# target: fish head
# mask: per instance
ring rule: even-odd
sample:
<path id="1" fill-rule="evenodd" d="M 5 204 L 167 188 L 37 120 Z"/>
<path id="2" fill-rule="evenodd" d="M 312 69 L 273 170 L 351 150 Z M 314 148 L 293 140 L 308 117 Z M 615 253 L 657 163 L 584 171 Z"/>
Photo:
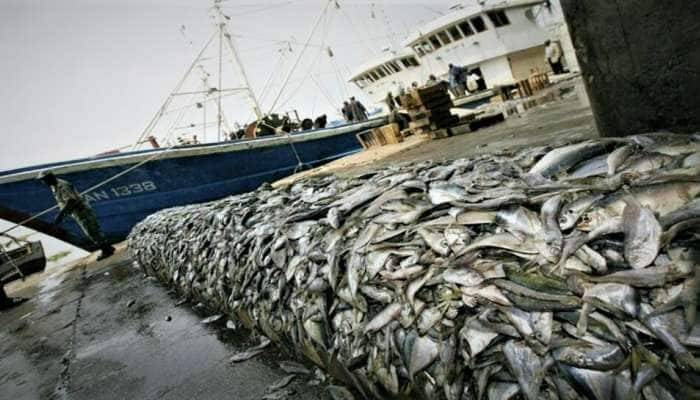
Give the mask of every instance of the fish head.
<path id="1" fill-rule="evenodd" d="M 579 215 L 573 207 L 566 206 L 562 210 L 558 218 L 559 226 L 561 230 L 568 230 L 574 227 L 579 217 Z"/>
<path id="2" fill-rule="evenodd" d="M 602 209 L 594 209 L 590 211 L 585 213 L 579 218 L 578 222 L 574 221 L 576 229 L 583 231 L 590 231 L 603 223 L 608 219 L 614 216 L 610 215 Z"/>

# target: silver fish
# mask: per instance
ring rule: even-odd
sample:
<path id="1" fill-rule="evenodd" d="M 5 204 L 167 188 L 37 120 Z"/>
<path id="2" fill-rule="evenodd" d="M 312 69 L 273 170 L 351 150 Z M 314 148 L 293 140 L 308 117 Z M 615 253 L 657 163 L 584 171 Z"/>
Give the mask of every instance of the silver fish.
<path id="1" fill-rule="evenodd" d="M 539 399 L 540 387 L 543 377 L 544 368 L 541 360 L 525 343 L 513 340 L 509 340 L 503 347 L 503 352 L 508 363 L 510 369 L 517 380 L 522 393 L 526 399 L 531 400 Z"/>
<path id="2" fill-rule="evenodd" d="M 616 173 L 618 168 L 635 152 L 635 146 L 630 144 L 619 147 L 613 151 L 609 154 L 606 161 L 607 165 L 607 172 L 608 176 L 612 176 Z"/>
<path id="3" fill-rule="evenodd" d="M 625 199 L 627 204 L 624 210 L 623 215 L 623 223 L 625 235 L 624 250 L 624 256 L 632 268 L 643 268 L 651 264 L 656 257 L 659 251 L 662 230 L 660 225 L 651 211 L 632 198 Z"/>
<path id="4" fill-rule="evenodd" d="M 561 172 L 565 172 L 581 160 L 586 159 L 601 153 L 605 150 L 606 144 L 599 142 L 585 142 L 554 149 L 549 152 L 530 169 L 528 173 L 536 173 L 548 178 Z"/>

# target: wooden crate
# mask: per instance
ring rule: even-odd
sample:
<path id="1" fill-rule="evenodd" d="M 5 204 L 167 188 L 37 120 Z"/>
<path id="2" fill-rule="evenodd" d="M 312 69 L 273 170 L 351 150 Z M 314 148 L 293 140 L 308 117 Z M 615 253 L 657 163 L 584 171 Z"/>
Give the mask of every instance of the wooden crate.
<path id="1" fill-rule="evenodd" d="M 403 142 L 404 139 L 399 129 L 399 125 L 396 123 L 392 123 L 378 128 L 381 134 L 388 144 L 394 144 L 398 143 Z"/>
<path id="2" fill-rule="evenodd" d="M 386 144 L 386 140 L 384 138 L 380 130 L 376 129 L 368 130 L 356 134 L 356 137 L 363 147 L 364 149 L 368 149 L 374 147 L 382 146 Z"/>

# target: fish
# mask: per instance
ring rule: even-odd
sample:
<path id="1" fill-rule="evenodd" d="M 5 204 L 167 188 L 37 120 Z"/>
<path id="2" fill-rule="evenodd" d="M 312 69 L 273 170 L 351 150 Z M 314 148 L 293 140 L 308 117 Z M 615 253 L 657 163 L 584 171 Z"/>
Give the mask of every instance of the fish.
<path id="1" fill-rule="evenodd" d="M 509 367 L 516 379 L 525 398 L 529 400 L 538 400 L 540 392 L 540 386 L 542 382 L 544 366 L 540 357 L 524 343 L 513 340 L 509 340 L 503 347 L 503 352 Z"/>
<path id="2" fill-rule="evenodd" d="M 355 400 L 354 395 L 346 388 L 342 386 L 332 385 L 328 385 L 327 389 L 331 396 L 333 400 Z"/>
<path id="3" fill-rule="evenodd" d="M 305 177 L 284 187 L 264 185 L 255 190 L 211 202 L 157 211 L 135 226 L 127 239 L 133 265 L 191 302 L 228 321 L 227 326 L 261 333 L 261 343 L 230 355 L 232 363 L 258 356 L 273 343 L 296 359 L 279 363 L 287 374 L 271 384 L 265 395 L 272 399 L 293 397 L 289 384 L 300 374 L 312 385 L 335 378 L 327 394 L 338 399 L 427 398 L 441 400 L 513 398 L 607 399 L 628 392 L 643 398 L 692 397 L 699 368 L 700 330 L 696 315 L 700 286 L 698 236 L 700 181 L 696 160 L 700 141 L 697 136 L 654 133 L 611 139 L 595 139 L 528 148 L 508 147 L 457 160 L 435 160 L 376 166 L 368 173 Z"/>
<path id="4" fill-rule="evenodd" d="M 578 343 L 578 344 L 563 346 L 558 348 L 552 352 L 553 356 L 556 361 L 577 367 L 601 371 L 611 370 L 616 368 L 624 361 L 625 356 L 622 350 L 619 346 L 612 344 L 600 344 L 595 346 L 585 343 Z"/>
<path id="5" fill-rule="evenodd" d="M 543 237 L 546 248 L 547 256 L 555 262 L 558 261 L 561 254 L 563 243 L 563 238 L 557 218 L 563 200 L 561 195 L 556 195 L 547 200 L 541 205 L 540 216 L 543 226 Z"/>
<path id="6" fill-rule="evenodd" d="M 615 380 L 614 375 L 601 371 L 574 367 L 563 363 L 559 365 L 563 375 L 568 377 L 579 389 L 586 398 L 597 400 L 604 400 L 611 399 L 614 392 Z"/>
<path id="7" fill-rule="evenodd" d="M 210 324 L 215 322 L 219 320 L 223 317 L 223 314 L 217 314 L 206 318 L 200 321 L 201 324 Z"/>
<path id="8" fill-rule="evenodd" d="M 228 359 L 230 362 L 235 363 L 245 361 L 254 357 L 260 354 L 265 351 L 267 347 L 271 344 L 271 340 L 265 338 L 261 343 L 248 349 L 248 350 L 236 353 Z"/>
<path id="9" fill-rule="evenodd" d="M 601 194 L 596 194 L 594 195 L 585 195 L 564 205 L 559 216 L 559 225 L 561 230 L 568 230 L 574 227 L 581 216 L 596 203 L 605 197 Z"/>
<path id="10" fill-rule="evenodd" d="M 651 210 L 643 206 L 631 196 L 625 200 L 627 204 L 623 212 L 623 229 L 625 234 L 624 249 L 624 255 L 631 267 L 636 269 L 643 268 L 651 264 L 656 257 L 660 249 L 662 228 Z"/>
<path id="11" fill-rule="evenodd" d="M 667 229 L 672 226 L 683 221 L 695 218 L 700 218 L 700 197 L 699 199 L 695 199 L 687 203 L 681 207 L 665 215 L 660 219 L 659 223 L 663 229 Z"/>
<path id="12" fill-rule="evenodd" d="M 279 379 L 271 384 L 267 389 L 268 392 L 274 392 L 279 390 L 287 386 L 296 378 L 296 374 L 289 374 Z"/>
<path id="13" fill-rule="evenodd" d="M 309 374 L 312 372 L 303 365 L 297 362 L 293 361 L 280 361 L 279 364 L 280 368 L 289 374 L 299 374 L 304 375 Z"/>
<path id="14" fill-rule="evenodd" d="M 593 142 L 589 141 L 556 148 L 549 152 L 536 163 L 528 172 L 531 174 L 539 174 L 545 177 L 550 177 L 559 173 L 566 171 L 582 160 L 590 158 L 603 152 L 608 144 L 601 142 Z"/>
<path id="15" fill-rule="evenodd" d="M 364 328 L 364 333 L 366 333 L 378 330 L 382 328 L 393 320 L 398 318 L 401 313 L 402 305 L 398 303 L 394 303 L 387 306 L 371 320 L 367 324 Z"/>
<path id="16" fill-rule="evenodd" d="M 617 148 L 610 153 L 607 157 L 606 161 L 607 167 L 607 175 L 612 176 L 616 173 L 618 169 L 636 150 L 635 146 L 631 144 L 627 144 Z"/>

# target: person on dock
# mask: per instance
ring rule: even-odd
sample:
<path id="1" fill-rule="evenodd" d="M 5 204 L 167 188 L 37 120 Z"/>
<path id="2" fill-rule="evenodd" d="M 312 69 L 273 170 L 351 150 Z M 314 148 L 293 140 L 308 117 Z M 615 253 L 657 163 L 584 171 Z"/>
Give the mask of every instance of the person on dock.
<path id="1" fill-rule="evenodd" d="M 558 44 L 549 40 L 545 41 L 545 57 L 555 75 L 563 73 L 564 71 L 561 60 L 561 50 Z"/>
<path id="2" fill-rule="evenodd" d="M 396 110 L 397 107 L 396 104 L 394 97 L 391 92 L 388 92 L 386 97 L 385 100 L 386 103 L 388 107 L 388 110 L 390 113 Z"/>
<path id="3" fill-rule="evenodd" d="M 341 109 L 343 116 L 347 122 L 352 122 L 354 121 L 354 117 L 351 108 L 350 104 L 348 101 L 344 101 L 344 103 L 342 109 Z"/>
<path id="4" fill-rule="evenodd" d="M 466 83 L 467 89 L 469 93 L 474 93 L 478 91 L 479 89 L 479 81 L 481 78 L 479 75 L 474 72 L 470 72 L 472 73 L 468 74 Z"/>
<path id="5" fill-rule="evenodd" d="M 448 77 L 449 75 L 449 86 L 453 91 L 456 96 L 460 96 L 464 94 L 465 90 L 466 78 L 466 68 L 459 66 L 449 64 Z"/>
<path id="6" fill-rule="evenodd" d="M 65 216 L 69 215 L 74 219 L 84 232 L 101 250 L 101 254 L 98 258 L 99 261 L 110 256 L 114 253 L 114 248 L 108 244 L 100 228 L 94 211 L 86 201 L 70 182 L 62 179 L 58 179 L 52 172 L 42 171 L 37 178 L 45 184 L 49 186 L 60 209 L 60 211 L 54 222 L 57 225 L 61 223 Z"/>
<path id="7" fill-rule="evenodd" d="M 355 121 L 364 121 L 368 119 L 368 118 L 365 106 L 359 101 L 354 98 L 356 97 L 350 97 L 350 108 L 352 111 L 354 118 L 355 116 Z"/>
<path id="8" fill-rule="evenodd" d="M 321 129 L 326 127 L 327 123 L 327 118 L 326 114 L 323 114 L 315 119 L 313 125 L 314 129 Z"/>

